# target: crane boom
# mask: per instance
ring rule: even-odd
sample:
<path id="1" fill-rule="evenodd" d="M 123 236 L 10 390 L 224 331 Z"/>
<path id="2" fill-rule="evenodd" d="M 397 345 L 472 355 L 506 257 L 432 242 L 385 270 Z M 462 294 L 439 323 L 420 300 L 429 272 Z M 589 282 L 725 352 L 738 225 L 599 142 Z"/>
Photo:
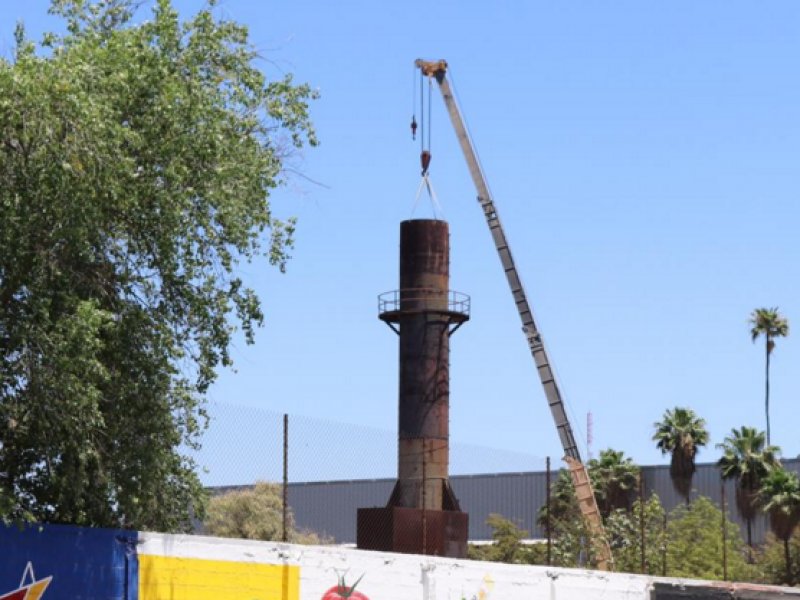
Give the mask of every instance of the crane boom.
<path id="1" fill-rule="evenodd" d="M 575 439 L 541 334 L 538 330 L 496 206 L 489 189 L 488 184 L 470 139 L 459 108 L 446 75 L 446 61 L 431 63 L 416 61 L 425 74 L 434 76 L 438 83 L 472 178 L 478 193 L 478 201 L 482 208 L 510 287 L 535 364 L 566 456 L 581 462 L 580 452 Z M 431 72 L 431 65 L 436 69 Z"/>
<path id="2" fill-rule="evenodd" d="M 593 490 L 570 424 L 558 384 L 541 334 L 538 329 L 510 248 L 499 214 L 448 79 L 446 61 L 427 62 L 420 59 L 414 63 L 427 76 L 436 79 L 478 194 L 478 198 L 500 259 L 518 311 L 526 338 L 549 405 L 573 480 L 582 514 L 594 536 L 599 569 L 604 570 L 610 569 L 613 563 L 610 548 L 605 540 L 604 529 Z"/>

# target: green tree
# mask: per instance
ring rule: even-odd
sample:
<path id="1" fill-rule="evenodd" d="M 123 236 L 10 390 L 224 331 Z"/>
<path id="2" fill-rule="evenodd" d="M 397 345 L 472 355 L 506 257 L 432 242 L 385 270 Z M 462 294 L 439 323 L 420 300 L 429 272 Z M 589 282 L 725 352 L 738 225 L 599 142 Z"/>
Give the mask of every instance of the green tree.
<path id="1" fill-rule="evenodd" d="M 551 520 L 555 522 L 562 521 L 580 519 L 581 515 L 575 491 L 574 484 L 571 474 L 567 469 L 559 469 L 558 474 L 551 485 L 551 493 L 550 504 Z M 539 514 L 538 523 L 541 528 L 546 528 L 547 515 L 546 510 L 546 505 L 542 505 Z"/>
<path id="2" fill-rule="evenodd" d="M 765 433 L 752 428 L 744 426 L 739 429 L 733 429 L 730 436 L 726 437 L 723 443 L 716 446 L 724 451 L 717 464 L 724 480 L 734 479 L 737 483 L 736 498 L 737 509 L 747 524 L 747 537 L 748 545 L 752 550 L 752 522 L 758 510 L 760 488 L 762 480 L 773 470 L 781 467 L 778 458 L 781 448 L 766 445 Z"/>
<path id="3" fill-rule="evenodd" d="M 681 504 L 671 513 L 667 529 L 667 556 L 668 576 L 718 580 L 722 580 L 724 576 L 724 555 L 723 550 L 722 511 L 707 498 L 701 496 L 695 500 L 691 506 Z M 745 549 L 737 526 L 726 518 L 727 534 L 727 545 L 728 579 L 738 581 L 752 581 L 757 575 L 756 570 L 745 561 Z"/>
<path id="4" fill-rule="evenodd" d="M 530 537 L 529 532 L 521 528 L 514 522 L 498 514 L 492 513 L 486 522 L 492 529 L 492 544 L 470 544 L 468 548 L 468 558 L 475 560 L 480 560 L 513 564 L 546 564 L 546 546 L 542 544 L 526 544 L 522 541 Z"/>
<path id="5" fill-rule="evenodd" d="M 800 521 L 800 483 L 796 474 L 782 469 L 774 469 L 761 481 L 760 498 L 762 510 L 770 516 L 770 527 L 775 536 L 783 542 L 785 563 L 785 585 L 793 585 L 793 578 L 790 545 L 790 540 Z"/>
<path id="6" fill-rule="evenodd" d="M 642 558 L 642 503 L 637 498 L 630 511 L 618 509 L 613 511 L 605 521 L 606 534 L 613 552 L 616 571 L 641 574 Z M 662 574 L 666 558 L 664 554 L 665 544 L 665 511 L 657 495 L 653 494 L 644 504 L 645 569 L 647 574 L 656 575 Z"/>
<path id="7" fill-rule="evenodd" d="M 560 470 L 552 485 L 551 492 L 551 523 L 553 543 L 552 550 L 552 562 L 554 566 L 569 567 L 591 567 L 596 565 L 593 538 L 580 511 L 571 475 L 568 470 Z M 630 511 L 638 479 L 639 469 L 630 459 L 624 457 L 624 453 L 608 449 L 601 452 L 599 458 L 589 461 L 588 469 L 600 510 L 606 521 L 615 510 Z M 545 531 L 547 524 L 546 505 L 539 509 L 537 524 Z M 613 537 L 608 540 L 613 544 Z"/>
<path id="8" fill-rule="evenodd" d="M 624 457 L 624 452 L 614 450 L 609 448 L 600 452 L 599 458 L 589 460 L 587 464 L 589 474 L 601 514 L 606 517 L 615 509 L 630 509 L 634 494 L 638 483 L 639 469 L 633 462 L 631 458 Z"/>
<path id="9" fill-rule="evenodd" d="M 800 561 L 795 560 L 790 563 L 790 572 L 787 578 L 784 542 L 776 537 L 773 533 L 768 532 L 766 540 L 757 550 L 755 557 L 755 565 L 758 571 L 758 578 L 755 582 L 774 585 L 785 585 L 787 580 L 797 582 L 800 578 Z M 796 557 L 800 556 L 800 537 L 794 535 L 789 539 L 790 554 Z"/>
<path id="10" fill-rule="evenodd" d="M 689 503 L 693 477 L 696 470 L 695 460 L 699 449 L 707 444 L 709 440 L 709 435 L 705 427 L 705 421 L 697 416 L 691 409 L 677 407 L 666 411 L 661 421 L 654 424 L 656 431 L 653 438 L 663 455 L 671 454 L 670 475 L 675 490 Z"/>
<path id="11" fill-rule="evenodd" d="M 53 0 L 51 12 L 66 19 L 64 35 L 48 34 L 40 46 L 28 41 L 20 26 L 14 58 L 0 60 L 0 443 L 0 496 L 14 501 L 1 504 L 5 518 L 170 531 L 191 528 L 191 509 L 200 514 L 204 495 L 188 452 L 197 447 L 204 424 L 203 398 L 219 367 L 231 365 L 229 347 L 238 326 L 249 343 L 263 317 L 258 299 L 240 278 L 240 264 L 263 257 L 283 270 L 291 246 L 294 222 L 275 219 L 267 198 L 274 187 L 285 182 L 287 160 L 316 139 L 308 116 L 309 86 L 293 84 L 290 77 L 270 80 L 258 69 L 245 27 L 214 17 L 214 1 L 190 19 L 182 21 L 168 0 L 156 0 L 151 18 L 133 20 L 136 2 L 129 0 Z"/>
<path id="12" fill-rule="evenodd" d="M 283 534 L 283 506 L 282 489 L 281 484 L 259 481 L 251 488 L 234 490 L 212 497 L 208 504 L 207 512 L 203 525 L 206 532 L 211 535 L 220 537 L 269 541 L 281 541 Z M 296 531 L 293 513 L 289 507 L 287 514 L 287 533 L 289 543 L 308 544 L 321 544 L 319 536 L 311 532 Z"/>
<path id="13" fill-rule="evenodd" d="M 529 538 L 530 534 L 511 521 L 498 514 L 491 514 L 486 522 L 493 530 L 492 537 L 494 541 L 496 554 L 499 562 L 514 563 L 520 553 L 522 540 Z"/>
<path id="14" fill-rule="evenodd" d="M 551 558 L 553 566 L 566 567 L 573 567 L 593 565 L 594 561 L 590 533 L 581 514 L 572 478 L 569 471 L 565 469 L 561 469 L 551 485 L 551 514 L 550 518 L 552 539 Z M 547 524 L 547 511 L 545 505 L 540 508 L 537 523 L 542 530 L 546 532 Z"/>
<path id="15" fill-rule="evenodd" d="M 765 398 L 766 432 L 767 445 L 771 444 L 769 407 L 770 389 L 770 357 L 775 345 L 775 340 L 780 337 L 786 337 L 789 333 L 789 324 L 787 319 L 780 315 L 779 308 L 756 308 L 751 315 L 749 322 L 751 326 L 751 337 L 754 344 L 759 337 L 763 336 L 765 340 L 765 352 L 766 356 L 765 369 Z"/>

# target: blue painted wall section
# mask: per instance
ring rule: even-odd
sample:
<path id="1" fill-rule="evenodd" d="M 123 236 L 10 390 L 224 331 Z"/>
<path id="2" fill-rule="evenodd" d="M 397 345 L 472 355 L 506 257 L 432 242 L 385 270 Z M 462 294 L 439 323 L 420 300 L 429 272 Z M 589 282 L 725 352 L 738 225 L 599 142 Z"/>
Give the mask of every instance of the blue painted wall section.
<path id="1" fill-rule="evenodd" d="M 0 524 L 0 600 L 19 588 L 26 566 L 30 563 L 38 581 L 53 576 L 42 595 L 42 600 L 136 600 L 138 587 L 138 560 L 136 554 L 138 533 L 103 529 L 93 529 L 59 525 L 29 525 L 22 527 Z"/>

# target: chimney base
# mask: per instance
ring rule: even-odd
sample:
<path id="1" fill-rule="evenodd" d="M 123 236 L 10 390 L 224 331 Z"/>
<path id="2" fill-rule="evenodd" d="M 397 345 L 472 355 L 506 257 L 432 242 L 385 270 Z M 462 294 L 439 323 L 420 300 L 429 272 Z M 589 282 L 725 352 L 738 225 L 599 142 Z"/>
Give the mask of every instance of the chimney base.
<path id="1" fill-rule="evenodd" d="M 454 511 L 425 510 L 414 508 L 386 507 L 384 508 L 359 508 L 357 515 L 357 545 L 359 549 L 456 558 L 467 558 L 468 524 L 468 514 Z M 423 521 L 425 525 L 425 531 L 423 536 Z"/>

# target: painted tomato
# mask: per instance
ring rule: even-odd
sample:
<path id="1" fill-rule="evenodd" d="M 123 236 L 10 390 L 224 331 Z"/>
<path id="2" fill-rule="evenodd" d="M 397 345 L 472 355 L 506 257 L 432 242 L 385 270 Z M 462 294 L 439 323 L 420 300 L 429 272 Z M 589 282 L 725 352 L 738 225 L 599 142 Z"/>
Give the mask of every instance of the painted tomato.
<path id="1" fill-rule="evenodd" d="M 357 600 L 369 600 L 368 597 L 350 587 L 342 586 L 337 585 L 326 591 L 321 600 L 338 600 L 342 599 Z"/>
<path id="2" fill-rule="evenodd" d="M 352 586 L 348 586 L 345 581 L 344 576 L 339 576 L 339 583 L 335 586 L 326 591 L 321 600 L 369 600 L 368 597 L 360 592 L 356 591 L 356 587 L 360 582 L 363 577 L 363 574 Z"/>

